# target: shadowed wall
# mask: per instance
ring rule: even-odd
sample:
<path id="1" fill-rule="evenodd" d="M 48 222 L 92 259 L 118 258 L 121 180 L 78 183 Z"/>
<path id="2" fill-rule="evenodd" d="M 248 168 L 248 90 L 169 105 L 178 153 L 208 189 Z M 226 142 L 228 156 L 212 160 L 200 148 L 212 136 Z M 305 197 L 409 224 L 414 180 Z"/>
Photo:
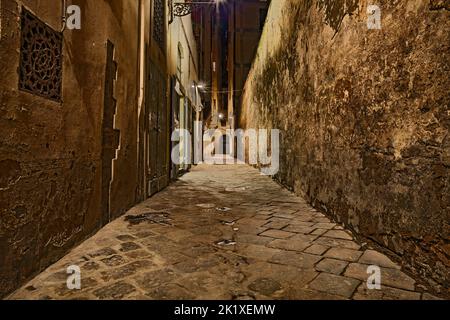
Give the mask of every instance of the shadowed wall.
<path id="1" fill-rule="evenodd" d="M 281 169 L 276 179 L 305 197 L 315 206 L 402 259 L 406 268 L 422 276 L 437 290 L 449 290 L 450 244 L 450 144 L 449 75 L 450 12 L 446 1 L 377 1 L 382 13 L 382 30 L 368 30 L 367 23 L 367 1 L 347 0 L 343 1 L 281 0 L 272 2 L 268 19 L 256 58 L 245 87 L 241 125 L 245 128 L 277 128 L 282 130 L 281 153 Z"/>

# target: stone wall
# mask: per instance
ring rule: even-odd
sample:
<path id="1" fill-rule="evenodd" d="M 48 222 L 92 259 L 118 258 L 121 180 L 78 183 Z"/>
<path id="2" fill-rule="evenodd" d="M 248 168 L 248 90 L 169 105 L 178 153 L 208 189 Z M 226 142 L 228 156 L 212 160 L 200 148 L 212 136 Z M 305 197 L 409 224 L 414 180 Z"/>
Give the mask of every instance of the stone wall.
<path id="1" fill-rule="evenodd" d="M 18 89 L 19 76 L 21 29 L 20 18 L 22 5 L 55 30 L 61 31 L 61 1 L 47 0 L 29 0 L 25 1 L 1 0 L 0 81 L 0 297 L 13 290 L 26 280 L 64 255 L 68 250 L 100 228 L 105 222 L 102 218 L 101 196 L 102 170 L 102 126 L 106 55 L 106 43 L 109 39 L 115 46 L 114 60 L 118 63 L 117 79 L 114 84 L 114 96 L 117 101 L 114 128 L 120 131 L 119 146 L 112 168 L 110 219 L 118 216 L 135 203 L 137 176 L 137 89 L 138 65 L 138 2 L 134 0 L 99 1 L 95 0 L 75 0 L 70 3 L 80 6 L 82 13 L 82 30 L 65 30 L 63 37 L 62 96 L 61 101 L 53 101 Z"/>
<path id="2" fill-rule="evenodd" d="M 315 206 L 398 257 L 407 269 L 422 276 L 435 289 L 449 292 L 450 284 L 450 112 L 449 79 L 450 60 L 450 6 L 448 1 L 430 1 L 420 0 L 402 1 L 382 0 L 370 2 L 361 0 L 273 0 L 268 19 L 255 61 L 246 84 L 240 121 L 243 128 L 277 128 L 282 130 L 281 153 L 281 169 L 276 179 L 307 199 Z M 382 30 L 369 30 L 367 26 L 367 9 L 373 3 L 382 9 Z"/>

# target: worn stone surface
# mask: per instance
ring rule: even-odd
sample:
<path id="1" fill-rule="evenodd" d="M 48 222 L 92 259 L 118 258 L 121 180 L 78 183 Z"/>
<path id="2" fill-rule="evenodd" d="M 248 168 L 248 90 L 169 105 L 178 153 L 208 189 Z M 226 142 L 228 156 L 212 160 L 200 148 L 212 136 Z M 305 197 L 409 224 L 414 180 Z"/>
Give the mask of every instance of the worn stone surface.
<path id="1" fill-rule="evenodd" d="M 275 178 L 305 198 L 311 204 L 359 234 L 402 257 L 404 263 L 411 271 L 422 274 L 423 281 L 444 292 L 450 290 L 450 257 L 448 248 L 450 212 L 450 97 L 449 93 L 450 81 L 450 14 L 447 1 L 383 1 L 376 3 L 381 11 L 381 30 L 370 30 L 367 26 L 369 1 L 359 0 L 344 1 L 326 0 L 299 1 L 294 0 L 277 0 L 272 3 L 258 52 L 244 90 L 240 127 L 252 129 L 281 129 L 280 171 Z"/>
<path id="2" fill-rule="evenodd" d="M 366 250 L 359 260 L 359 263 L 363 264 L 376 265 L 382 267 L 397 269 L 400 268 L 398 265 L 393 262 L 393 261 L 383 254 L 379 252 L 372 250 Z"/>
<path id="3" fill-rule="evenodd" d="M 344 271 L 348 264 L 348 262 L 340 260 L 326 258 L 319 262 L 315 267 L 317 271 L 324 272 L 332 274 L 339 275 Z"/>
<path id="4" fill-rule="evenodd" d="M 357 280 L 334 275 L 326 273 L 321 273 L 314 281 L 310 283 L 309 287 L 318 291 L 322 291 L 347 298 L 351 298 L 360 282 Z"/>
<path id="5" fill-rule="evenodd" d="M 354 300 L 420 300 L 420 294 L 415 292 L 407 291 L 399 289 L 384 286 L 381 290 L 369 290 L 364 283 L 359 286 L 357 291 L 354 296 Z M 424 299 L 428 297 L 426 293 L 423 297 Z"/>
<path id="6" fill-rule="evenodd" d="M 382 269 L 381 278 L 381 282 L 385 285 L 392 287 L 413 291 L 415 287 L 416 281 L 407 275 L 397 269 L 380 268 Z M 368 265 L 366 265 L 355 263 L 351 263 L 346 270 L 344 274 L 345 276 L 361 280 L 367 279 L 367 271 Z"/>
<path id="7" fill-rule="evenodd" d="M 66 256 L 11 295 L 9 299 L 237 299 L 369 299 L 376 298 L 389 299 L 393 297 L 421 299 L 421 293 L 415 290 L 414 281 L 397 268 L 382 268 L 383 289 L 379 293 L 367 292 L 361 286 L 367 279 L 367 265 L 351 264 L 343 273 L 346 263 L 341 256 L 332 259 L 325 256 L 330 246 L 317 244 L 320 239 L 331 240 L 337 255 L 340 251 L 347 260 L 349 247 L 352 255 L 361 247 L 356 241 L 337 239 L 300 232 L 287 239 L 277 239 L 250 232 L 262 225 L 259 210 L 265 210 L 270 220 L 279 209 L 290 210 L 289 226 L 302 222 L 307 215 L 314 225 L 327 219 L 306 204 L 304 200 L 285 190 L 267 177 L 259 175 L 258 171 L 248 166 L 199 166 L 164 191 L 130 210 L 125 216 L 134 216 L 163 207 L 170 218 L 172 224 L 158 224 L 146 221 L 136 224 L 120 218 L 109 224 Z M 66 267 L 79 264 L 81 271 L 81 290 L 68 290 L 66 286 L 67 274 Z M 204 203 L 205 198 L 216 207 L 229 207 L 229 211 L 203 211 L 196 205 Z M 230 198 L 226 188 L 247 188 Z M 375 253 L 370 249 L 359 253 L 366 257 L 373 257 Z M 126 248 L 137 249 L 123 252 L 124 243 Z M 203 227 L 201 234 L 192 232 Z"/>
<path id="8" fill-rule="evenodd" d="M 324 254 L 326 257 L 338 259 L 347 261 L 352 262 L 358 261 L 358 260 L 363 253 L 362 251 L 358 251 L 344 248 L 332 248 Z"/>

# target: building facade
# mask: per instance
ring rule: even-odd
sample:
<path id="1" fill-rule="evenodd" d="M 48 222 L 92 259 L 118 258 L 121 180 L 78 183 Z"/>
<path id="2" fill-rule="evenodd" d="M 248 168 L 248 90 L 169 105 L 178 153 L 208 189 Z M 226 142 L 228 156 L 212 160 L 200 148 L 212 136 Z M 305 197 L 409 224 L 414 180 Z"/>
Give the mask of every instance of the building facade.
<path id="1" fill-rule="evenodd" d="M 255 56 L 267 14 L 270 1 L 252 0 L 227 0 L 229 1 L 216 2 L 210 5 L 198 6 L 194 15 L 194 24 L 199 25 L 199 31 L 198 40 L 201 44 L 200 59 L 203 66 L 200 73 L 202 78 L 207 84 L 207 89 L 204 96 L 205 104 L 205 111 L 207 127 L 212 128 L 236 128 L 235 120 L 241 101 L 242 91 L 253 60 Z"/>
<path id="2" fill-rule="evenodd" d="M 227 111 L 228 115 L 228 126 L 231 128 L 236 128 L 238 115 L 240 111 L 242 92 L 253 61 L 255 57 L 269 8 L 270 0 L 246 0 L 242 1 L 231 1 L 229 5 L 229 14 L 228 19 L 229 29 L 227 59 L 228 63 L 227 67 L 228 73 Z"/>
<path id="3" fill-rule="evenodd" d="M 0 204 L 0 296 L 5 295 L 61 257 L 73 247 L 136 204 L 168 186 L 171 177 L 170 138 L 174 115 L 182 109 L 175 108 L 172 95 L 177 57 L 173 54 L 179 41 L 184 55 L 182 71 L 186 75 L 177 80 L 189 107 L 196 111 L 201 103 L 195 99 L 191 85 L 198 82 L 194 59 L 197 55 L 189 19 L 182 27 L 177 19 L 169 26 L 172 19 L 168 0 L 115 0 L 111 1 L 83 0 L 63 1 L 1 0 L 0 5 L 1 20 L 0 37 Z M 68 28 L 65 22 L 75 18 L 79 8 L 79 28 Z M 187 29 L 183 39 L 169 32 L 180 32 L 180 28 Z"/>
<path id="4" fill-rule="evenodd" d="M 168 38 L 169 36 L 168 47 L 169 63 L 168 70 L 171 80 L 171 103 L 172 117 L 171 121 L 173 130 L 180 130 L 180 134 L 173 137 L 172 148 L 179 148 L 180 159 L 179 164 L 172 163 L 172 172 L 171 176 L 174 180 L 179 175 L 189 170 L 193 154 L 192 141 L 185 139 L 182 133 L 185 129 L 192 137 L 194 132 L 194 121 L 200 120 L 203 108 L 202 101 L 199 90 L 200 84 L 198 44 L 194 35 L 194 28 L 191 14 L 180 17 L 175 15 L 170 16 Z"/>

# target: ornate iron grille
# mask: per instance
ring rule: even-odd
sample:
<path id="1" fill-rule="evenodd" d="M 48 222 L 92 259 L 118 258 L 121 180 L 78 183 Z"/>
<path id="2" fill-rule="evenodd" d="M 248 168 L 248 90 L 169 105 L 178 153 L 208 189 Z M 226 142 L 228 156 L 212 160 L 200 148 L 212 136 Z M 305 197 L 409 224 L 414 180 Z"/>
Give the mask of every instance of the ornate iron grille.
<path id="1" fill-rule="evenodd" d="M 186 0 L 184 3 L 180 2 L 175 2 L 173 5 L 173 14 L 178 17 L 181 17 L 186 16 L 192 14 L 193 10 L 200 7 L 206 3 L 208 2 L 202 2 L 198 3 L 194 2 L 191 0 Z"/>
<path id="2" fill-rule="evenodd" d="M 40 96 L 56 101 L 61 101 L 62 73 L 62 34 L 55 31 L 24 8 L 22 8 L 21 21 L 21 40 L 20 63 L 19 89 Z"/>
<path id="3" fill-rule="evenodd" d="M 165 20 L 165 13 L 164 6 L 165 0 L 155 0 L 154 3 L 154 23 L 153 36 L 155 40 L 161 49 L 164 50 L 164 46 L 165 42 L 164 38 Z"/>

